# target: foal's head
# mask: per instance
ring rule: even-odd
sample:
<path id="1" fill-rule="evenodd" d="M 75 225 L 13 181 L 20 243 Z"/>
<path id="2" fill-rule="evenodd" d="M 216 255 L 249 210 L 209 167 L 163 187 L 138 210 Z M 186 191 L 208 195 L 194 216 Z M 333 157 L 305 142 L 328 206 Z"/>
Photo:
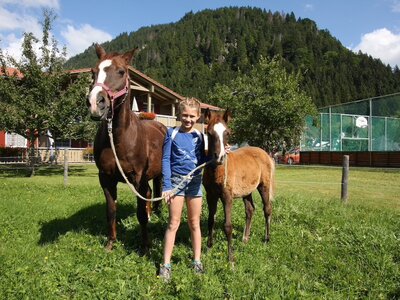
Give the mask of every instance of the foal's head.
<path id="1" fill-rule="evenodd" d="M 211 112 L 208 108 L 205 112 L 205 121 L 208 122 L 207 128 L 208 144 L 209 152 L 212 158 L 216 160 L 217 164 L 222 164 L 226 155 L 225 147 L 227 146 L 230 134 L 230 129 L 228 128 L 228 124 L 231 118 L 231 113 L 227 109 L 224 114 L 213 112 Z"/>
<path id="2" fill-rule="evenodd" d="M 130 88 L 128 67 L 137 49 L 122 54 L 114 53 L 106 53 L 104 49 L 99 45 L 95 45 L 96 53 L 99 59 L 99 61 L 96 66 L 92 71 L 94 82 L 93 87 L 88 97 L 88 106 L 92 119 L 99 120 L 104 120 L 112 116 L 114 107 L 119 106 L 126 96 Z"/>

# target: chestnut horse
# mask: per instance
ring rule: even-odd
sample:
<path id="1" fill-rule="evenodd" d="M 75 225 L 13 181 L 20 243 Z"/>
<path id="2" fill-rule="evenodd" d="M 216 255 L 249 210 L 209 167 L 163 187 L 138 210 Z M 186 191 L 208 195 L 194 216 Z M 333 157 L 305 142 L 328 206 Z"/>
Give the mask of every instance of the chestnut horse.
<path id="1" fill-rule="evenodd" d="M 96 44 L 95 49 L 99 60 L 96 66 L 92 71 L 94 76 L 94 85 L 88 97 L 88 104 L 92 119 L 101 121 L 94 143 L 94 157 L 99 173 L 99 180 L 105 196 L 107 208 L 108 238 L 106 249 L 111 250 L 116 239 L 116 220 L 117 184 L 124 181 L 122 176 L 117 167 L 115 158 L 110 145 L 108 130 L 112 131 L 116 154 L 126 176 L 142 196 L 151 198 L 152 191 L 147 181 L 153 179 L 153 187 L 155 196 L 161 196 L 161 163 L 163 143 L 167 128 L 159 122 L 148 120 L 141 120 L 131 111 L 130 96 L 130 83 L 128 67 L 137 49 L 122 54 L 114 53 L 108 53 L 100 46 Z M 147 231 L 148 215 L 146 209 L 146 201 L 137 198 L 137 217 L 141 227 L 142 241 L 142 247 L 146 251 L 149 244 Z"/>
<path id="2" fill-rule="evenodd" d="M 205 115 L 205 120 L 208 121 L 207 131 L 209 147 L 209 155 L 211 155 L 215 162 L 206 166 L 204 171 L 203 182 L 206 191 L 209 214 L 208 219 L 208 247 L 213 246 L 213 234 L 218 198 L 222 200 L 224 208 L 225 220 L 224 228 L 228 243 L 228 255 L 230 263 L 234 261 L 232 246 L 232 204 L 234 198 L 242 197 L 245 205 L 246 223 L 243 235 L 243 241 L 246 242 L 249 240 L 252 217 L 255 209 L 252 196 L 253 191 L 258 190 L 262 198 L 265 221 L 265 241 L 268 242 L 270 238 L 270 228 L 272 209 L 272 200 L 274 189 L 274 175 L 275 167 L 274 162 L 268 154 L 260 148 L 254 147 L 246 147 L 227 153 L 225 148 L 228 144 L 228 139 L 230 132 L 228 125 L 230 114 L 227 110 L 223 115 L 206 110 Z"/>

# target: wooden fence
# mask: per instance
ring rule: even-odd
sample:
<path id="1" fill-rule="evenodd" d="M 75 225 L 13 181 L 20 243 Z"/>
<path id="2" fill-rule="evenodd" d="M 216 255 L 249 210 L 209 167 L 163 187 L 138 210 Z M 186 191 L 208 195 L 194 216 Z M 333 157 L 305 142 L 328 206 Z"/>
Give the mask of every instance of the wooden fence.
<path id="1" fill-rule="evenodd" d="M 69 163 L 81 163 L 94 162 L 93 155 L 89 154 L 86 148 L 67 148 L 53 149 L 40 147 L 35 151 L 38 151 L 38 159 L 37 163 L 62 164 L 64 163 L 65 151 L 67 151 L 67 159 Z M 5 164 L 26 163 L 28 158 L 26 153 L 20 156 L 6 157 L 0 157 L 0 164 Z"/>

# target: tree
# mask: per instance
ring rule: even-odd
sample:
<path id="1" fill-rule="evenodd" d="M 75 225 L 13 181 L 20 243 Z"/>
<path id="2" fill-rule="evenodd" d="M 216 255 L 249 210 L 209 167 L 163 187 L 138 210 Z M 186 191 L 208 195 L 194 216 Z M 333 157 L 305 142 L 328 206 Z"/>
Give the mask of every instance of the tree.
<path id="1" fill-rule="evenodd" d="M 217 85 L 209 95 L 210 99 L 217 105 L 230 108 L 233 112 L 232 126 L 234 142 L 247 142 L 251 145 L 260 147 L 269 152 L 281 145 L 289 147 L 297 146 L 304 128 L 306 116 L 316 114 L 316 108 L 311 99 L 305 92 L 300 89 L 300 75 L 287 74 L 280 59 L 276 58 L 270 60 L 261 57 L 258 64 L 247 75 L 243 73 L 226 85 Z"/>
<path id="2" fill-rule="evenodd" d="M 50 131 L 56 139 L 66 139 L 87 137 L 89 132 L 93 131 L 93 125 L 88 122 L 88 115 L 85 103 L 86 90 L 90 82 L 88 76 L 79 76 L 73 80 L 68 72 L 64 72 L 63 65 L 66 60 L 66 48 L 60 51 L 56 40 L 51 37 L 51 25 L 55 17 L 52 11 L 43 11 L 44 19 L 42 25 L 43 35 L 40 41 L 31 33 L 25 33 L 22 48 L 22 58 L 17 60 L 0 50 L 0 61 L 3 75 L 0 80 L 0 128 L 7 131 L 17 133 L 28 139 L 30 148 L 30 157 L 39 155 L 34 150 L 34 142 L 39 135 L 45 135 Z M 6 71 L 8 66 L 15 68 L 23 75 L 19 77 Z M 34 175 L 33 162 L 31 159 L 32 171 Z"/>

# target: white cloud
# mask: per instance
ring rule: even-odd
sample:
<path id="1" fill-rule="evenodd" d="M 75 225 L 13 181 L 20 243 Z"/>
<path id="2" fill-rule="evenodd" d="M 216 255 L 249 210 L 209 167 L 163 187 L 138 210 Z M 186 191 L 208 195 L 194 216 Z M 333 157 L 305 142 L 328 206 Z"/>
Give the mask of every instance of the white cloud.
<path id="1" fill-rule="evenodd" d="M 66 40 L 66 44 L 68 53 L 68 57 L 75 55 L 82 52 L 91 45 L 95 42 L 97 43 L 101 43 L 112 39 L 112 36 L 108 33 L 101 30 L 95 28 L 88 24 L 83 24 L 80 28 L 76 28 L 72 25 L 68 25 L 66 30 L 61 32 L 61 34 L 64 38 Z"/>
<path id="2" fill-rule="evenodd" d="M 392 7 L 392 12 L 399 13 L 400 11 L 400 1 L 398 0 L 397 0 L 393 2 Z"/>
<path id="3" fill-rule="evenodd" d="M 313 4 L 305 4 L 305 10 L 309 11 L 314 9 L 314 8 Z"/>
<path id="4" fill-rule="evenodd" d="M 21 0 L 17 1 L 13 0 L 0 0 L 0 5 L 2 6 L 6 4 L 19 6 L 26 7 L 46 7 L 55 9 L 59 9 L 60 5 L 58 0 Z"/>
<path id="5" fill-rule="evenodd" d="M 36 35 L 41 33 L 41 28 L 39 23 L 36 17 L 29 15 L 19 13 L 15 13 L 1 7 L 0 8 L 0 31 L 20 30 L 24 32 L 32 32 Z"/>
<path id="6" fill-rule="evenodd" d="M 10 34 L 5 36 L 1 35 L 1 39 L 2 43 L 0 44 L 6 44 L 5 48 L 1 45 L 1 48 L 4 54 L 11 56 L 16 60 L 18 61 L 21 59 L 22 55 L 22 51 L 21 47 L 22 47 L 23 38 L 22 36 L 18 37 L 14 34 L 12 33 Z M 36 53 L 39 53 L 39 45 L 34 43 L 33 47 Z"/>
<path id="7" fill-rule="evenodd" d="M 353 48 L 353 51 L 357 52 L 361 50 L 364 53 L 371 55 L 372 57 L 381 59 L 385 64 L 389 64 L 393 67 L 396 65 L 400 67 L 400 33 L 396 34 L 385 28 L 382 28 L 366 34 L 362 36 L 361 41 L 357 46 Z"/>
<path id="8" fill-rule="evenodd" d="M 37 9 L 45 7 L 57 10 L 60 8 L 60 0 L 0 0 L 0 47 L 4 52 L 18 60 L 21 56 L 21 47 L 24 32 L 32 32 L 40 41 L 42 37 L 42 27 L 40 23 L 44 16 Z M 58 18 L 54 21 L 58 24 L 53 24 L 54 28 L 62 28 L 60 32 L 53 32 L 60 46 L 65 44 L 67 46 L 68 56 L 69 57 L 82 52 L 94 42 L 100 43 L 112 39 L 112 36 L 108 33 L 95 28 L 88 24 L 85 24 L 80 26 L 72 25 L 72 21 L 59 20 Z"/>

